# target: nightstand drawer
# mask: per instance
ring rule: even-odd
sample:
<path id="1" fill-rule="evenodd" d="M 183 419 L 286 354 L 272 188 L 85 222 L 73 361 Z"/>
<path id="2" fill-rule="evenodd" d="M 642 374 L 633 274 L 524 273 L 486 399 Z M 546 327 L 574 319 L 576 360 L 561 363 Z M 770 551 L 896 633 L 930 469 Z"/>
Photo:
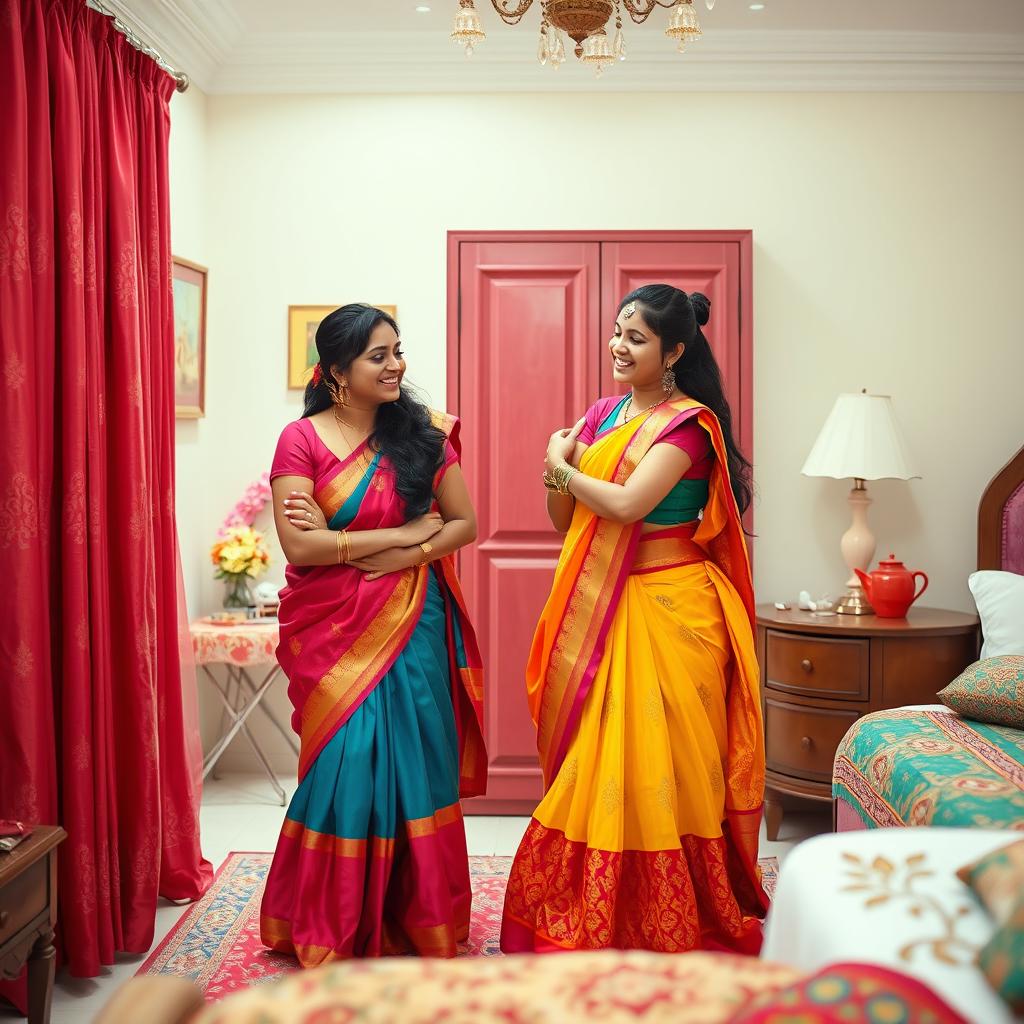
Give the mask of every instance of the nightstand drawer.
<path id="1" fill-rule="evenodd" d="M 769 769 L 783 774 L 812 780 L 831 781 L 834 755 L 840 741 L 850 727 L 860 716 L 857 712 L 786 704 L 767 697 L 765 702 L 766 710 L 766 762 Z"/>
<path id="2" fill-rule="evenodd" d="M 22 874 L 12 880 L 0 890 L 0 945 L 38 915 L 47 909 L 49 902 L 48 879 L 48 863 L 45 859 L 30 865 Z"/>
<path id="3" fill-rule="evenodd" d="M 810 696 L 847 700 L 865 701 L 869 699 L 869 641 L 864 639 L 836 639 L 788 634 L 769 630 L 766 637 L 766 686 L 776 690 Z"/>

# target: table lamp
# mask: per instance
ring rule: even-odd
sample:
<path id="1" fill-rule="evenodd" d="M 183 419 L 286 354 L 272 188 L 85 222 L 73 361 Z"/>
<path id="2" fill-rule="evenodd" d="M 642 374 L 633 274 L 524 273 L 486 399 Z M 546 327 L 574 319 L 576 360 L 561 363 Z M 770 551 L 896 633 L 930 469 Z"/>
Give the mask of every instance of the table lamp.
<path id="1" fill-rule="evenodd" d="M 865 484 L 866 480 L 920 478 L 914 469 L 895 417 L 892 402 L 889 396 L 867 394 L 866 389 L 859 394 L 841 394 L 837 399 L 801 471 L 803 475 L 838 479 L 853 478 L 854 486 L 848 496 L 853 521 L 841 540 L 841 552 L 850 573 L 845 592 L 835 610 L 843 614 L 874 614 L 853 569 L 868 570 L 875 552 L 876 540 L 867 523 L 867 510 L 871 502 Z"/>

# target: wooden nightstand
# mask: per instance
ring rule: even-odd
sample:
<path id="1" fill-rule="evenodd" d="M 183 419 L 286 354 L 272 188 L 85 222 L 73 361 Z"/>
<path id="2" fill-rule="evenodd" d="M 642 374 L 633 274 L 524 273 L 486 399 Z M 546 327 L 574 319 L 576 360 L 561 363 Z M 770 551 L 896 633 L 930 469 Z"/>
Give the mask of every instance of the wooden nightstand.
<path id="1" fill-rule="evenodd" d="M 766 780 L 765 813 L 768 840 L 777 839 L 782 817 L 781 794 L 823 801 L 830 800 L 833 761 L 837 745 L 853 722 L 870 712 L 907 705 L 936 703 L 935 694 L 978 657 L 978 619 L 974 615 L 928 608 L 912 609 L 906 619 L 838 615 L 821 617 L 797 610 L 781 611 L 768 604 L 757 607 L 757 644 L 761 678 L 766 741 Z"/>
<path id="2" fill-rule="evenodd" d="M 46 1024 L 49 1020 L 55 968 L 54 929 L 56 918 L 57 848 L 67 835 L 61 827 L 39 825 L 29 837 L 8 853 L 0 853 L 0 978 L 15 979 L 27 963 L 28 970 L 28 1024 Z"/>

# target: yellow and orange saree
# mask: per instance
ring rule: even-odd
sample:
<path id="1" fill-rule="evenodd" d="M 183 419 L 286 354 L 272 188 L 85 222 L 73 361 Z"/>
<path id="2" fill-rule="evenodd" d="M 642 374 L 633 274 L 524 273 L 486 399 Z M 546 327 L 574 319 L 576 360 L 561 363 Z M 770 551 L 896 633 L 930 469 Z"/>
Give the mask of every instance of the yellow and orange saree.
<path id="1" fill-rule="evenodd" d="M 680 951 L 702 948 L 757 953 L 767 901 L 756 862 L 764 783 L 764 748 L 753 634 L 753 595 L 747 551 L 729 480 L 722 432 L 713 413 L 696 403 L 680 399 L 599 437 L 583 456 L 581 470 L 596 478 L 622 484 L 658 438 L 691 416 L 709 433 L 716 457 L 708 502 L 700 522 L 643 534 L 640 523 L 624 525 L 602 519 L 578 502 L 529 657 L 527 686 L 546 789 L 515 858 L 507 890 L 501 941 L 505 952 L 612 947 Z"/>

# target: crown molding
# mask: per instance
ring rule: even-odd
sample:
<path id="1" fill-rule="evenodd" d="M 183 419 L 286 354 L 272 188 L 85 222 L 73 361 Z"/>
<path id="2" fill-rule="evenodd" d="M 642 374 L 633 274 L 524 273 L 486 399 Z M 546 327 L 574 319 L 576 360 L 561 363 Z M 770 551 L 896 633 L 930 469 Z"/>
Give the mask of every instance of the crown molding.
<path id="1" fill-rule="evenodd" d="M 232 0 L 210 5 L 199 0 L 164 0 L 133 3 L 142 18 L 119 0 L 115 5 L 205 92 L 220 95 L 245 94 L 354 93 L 358 94 L 520 92 L 762 92 L 767 91 L 1024 92 L 1024 35 L 835 31 L 723 31 L 709 33 L 680 56 L 661 32 L 627 31 L 628 57 L 598 78 L 570 57 L 558 71 L 537 65 L 534 31 L 498 26 L 469 60 L 444 32 L 247 33 Z"/>
<path id="2" fill-rule="evenodd" d="M 128 23 L 169 62 L 182 71 L 203 91 L 211 92 L 221 67 L 229 61 L 231 53 L 244 36 L 245 26 L 231 2 L 211 3 L 200 0 L 153 0 L 146 2 L 123 0 L 103 0 L 106 5 Z"/>
<path id="3" fill-rule="evenodd" d="M 513 30 L 492 33 L 469 60 L 446 35 L 429 33 L 287 35 L 245 38 L 219 69 L 209 89 L 215 93 L 319 93 L 680 91 L 1024 91 L 1024 37 L 857 33 L 849 32 L 723 32 L 707 36 L 680 55 L 661 34 L 635 33 L 628 41 L 628 57 L 598 78 L 571 58 L 557 71 L 537 65 L 533 35 Z"/>

